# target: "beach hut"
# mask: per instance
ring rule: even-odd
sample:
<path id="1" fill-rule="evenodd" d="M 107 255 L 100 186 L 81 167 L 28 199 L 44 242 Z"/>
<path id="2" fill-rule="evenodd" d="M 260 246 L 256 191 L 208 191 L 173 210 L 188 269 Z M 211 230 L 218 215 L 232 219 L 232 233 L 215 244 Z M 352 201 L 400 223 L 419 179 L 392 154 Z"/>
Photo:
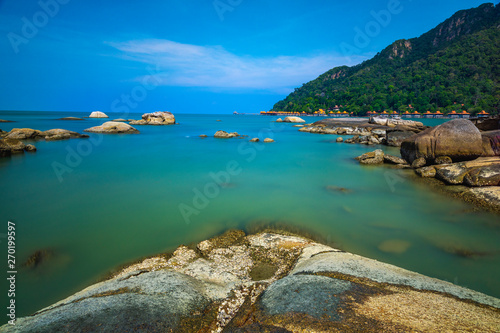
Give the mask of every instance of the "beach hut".
<path id="1" fill-rule="evenodd" d="M 484 118 L 489 117 L 489 113 L 488 113 L 484 110 L 481 111 L 481 112 L 477 114 L 477 117 L 480 118 Z"/>
<path id="2" fill-rule="evenodd" d="M 411 113 L 413 118 L 420 118 L 422 117 L 420 113 L 417 111 L 415 111 Z"/>
<path id="3" fill-rule="evenodd" d="M 448 116 L 449 118 L 454 119 L 459 118 L 459 114 L 454 110 L 452 111 L 448 114 Z"/>
<path id="4" fill-rule="evenodd" d="M 434 115 L 435 118 L 443 118 L 444 116 L 444 114 L 438 110 Z"/>
<path id="5" fill-rule="evenodd" d="M 411 118 L 412 116 L 412 114 L 408 111 L 404 111 L 406 112 L 402 113 L 401 117 L 404 118 Z"/>
<path id="6" fill-rule="evenodd" d="M 434 116 L 434 114 L 429 111 L 428 111 L 424 113 L 423 116 L 425 118 L 433 118 Z"/>
<path id="7" fill-rule="evenodd" d="M 470 113 L 466 112 L 468 111 L 463 110 L 462 113 L 459 114 L 460 118 L 469 119 L 470 117 Z"/>

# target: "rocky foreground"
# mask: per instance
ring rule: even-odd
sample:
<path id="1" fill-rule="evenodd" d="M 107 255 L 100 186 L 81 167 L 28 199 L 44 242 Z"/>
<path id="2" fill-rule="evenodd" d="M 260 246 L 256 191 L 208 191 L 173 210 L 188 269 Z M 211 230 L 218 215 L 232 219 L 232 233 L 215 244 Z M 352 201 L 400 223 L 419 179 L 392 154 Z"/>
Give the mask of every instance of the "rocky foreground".
<path id="1" fill-rule="evenodd" d="M 155 256 L 123 269 L 107 280 L 91 286 L 31 316 L 18 319 L 15 326 L 5 325 L 0 328 L 1 332 L 229 332 L 439 332 L 447 331 L 498 332 L 500 328 L 500 300 L 453 284 L 428 277 L 390 265 L 335 249 L 301 237 L 270 233 L 246 235 L 241 231 L 229 231 L 223 235 L 203 242 L 192 248 L 181 246 L 172 254 Z"/>

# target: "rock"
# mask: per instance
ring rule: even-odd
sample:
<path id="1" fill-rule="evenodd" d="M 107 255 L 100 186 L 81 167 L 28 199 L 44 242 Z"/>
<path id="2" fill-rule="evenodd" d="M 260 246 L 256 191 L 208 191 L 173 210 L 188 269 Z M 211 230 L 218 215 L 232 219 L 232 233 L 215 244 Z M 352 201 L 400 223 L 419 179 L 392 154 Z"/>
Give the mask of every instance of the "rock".
<path id="1" fill-rule="evenodd" d="M 443 156 L 449 156 L 454 161 L 462 161 L 475 159 L 483 154 L 482 141 L 481 133 L 469 120 L 463 119 L 455 119 L 438 126 L 424 130 L 424 131 L 404 141 L 401 146 L 401 156 L 411 163 L 415 160 L 422 157 L 432 162 L 436 157 Z"/>
<path id="2" fill-rule="evenodd" d="M 249 141 L 252 142 L 259 142 L 260 141 L 259 138 L 253 138 Z"/>
<path id="3" fill-rule="evenodd" d="M 433 166 L 429 166 L 427 167 L 423 167 L 415 169 L 415 172 L 419 175 L 424 178 L 434 178 L 436 175 L 436 170 Z"/>
<path id="4" fill-rule="evenodd" d="M 360 156 L 355 158 L 357 160 L 362 164 L 368 165 L 373 164 L 382 164 L 384 161 L 384 154 L 382 150 L 378 149 L 374 151 L 366 153 Z"/>
<path id="5" fill-rule="evenodd" d="M 271 143 L 276 141 L 270 138 L 265 138 L 264 141 L 264 143 Z"/>
<path id="6" fill-rule="evenodd" d="M 326 185 L 326 190 L 330 191 L 331 192 L 337 192 L 346 194 L 354 192 L 352 190 L 342 187 L 330 185 L 328 185 L 327 187 Z"/>
<path id="7" fill-rule="evenodd" d="M 236 136 L 235 133 L 236 132 L 230 133 L 229 133 L 225 131 L 219 130 L 214 135 L 215 138 L 232 138 Z"/>
<path id="8" fill-rule="evenodd" d="M 76 132 L 71 131 L 62 129 L 52 129 L 42 132 L 41 134 L 45 139 L 47 141 L 63 140 L 73 138 L 88 138 L 89 136 L 84 134 L 80 134 Z"/>
<path id="9" fill-rule="evenodd" d="M 383 126 L 387 126 L 387 124 L 388 118 L 376 117 L 370 117 L 369 122 L 369 123 Z"/>
<path id="10" fill-rule="evenodd" d="M 284 121 L 280 118 L 279 118 L 275 121 L 278 122 L 282 122 Z"/>
<path id="11" fill-rule="evenodd" d="M 42 131 L 26 128 L 14 128 L 9 132 L 5 138 L 7 139 L 28 140 L 42 139 L 44 136 L 42 133 Z"/>
<path id="12" fill-rule="evenodd" d="M 36 268 L 41 264 L 49 259 L 52 255 L 52 250 L 48 249 L 42 249 L 36 251 L 28 257 L 28 258 L 22 265 L 23 267 L 32 268 Z"/>
<path id="13" fill-rule="evenodd" d="M 128 122 L 128 120 L 120 118 L 116 119 L 112 120 L 112 121 L 117 122 Z"/>
<path id="14" fill-rule="evenodd" d="M 483 132 L 481 133 L 483 142 L 483 156 L 500 156 L 500 130 L 492 130 L 494 131 Z"/>
<path id="15" fill-rule="evenodd" d="M 498 185 L 500 177 L 500 157 L 482 157 L 472 161 L 462 162 L 440 166 L 436 166 L 437 171 L 436 174 L 436 178 L 440 179 L 451 185 L 463 184 L 470 186 L 485 186 Z M 465 180 L 467 175 L 467 182 Z"/>
<path id="16" fill-rule="evenodd" d="M 500 163 L 486 166 L 479 167 L 473 168 L 465 175 L 463 180 L 463 184 L 470 187 L 493 186 L 500 186 Z"/>
<path id="17" fill-rule="evenodd" d="M 92 112 L 89 116 L 89 118 L 109 118 L 106 114 L 100 111 L 96 111 Z"/>
<path id="18" fill-rule="evenodd" d="M 5 123 L 14 122 L 9 120 L 0 119 L 0 123 Z"/>
<path id="19" fill-rule="evenodd" d="M 453 327 L 453 331 L 494 332 L 500 324 L 499 310 L 500 300 L 471 290 L 370 259 L 344 252 L 302 237 L 265 233 L 246 236 L 242 231 L 232 231 L 199 243 L 196 251 L 181 245 L 173 254 L 151 257 L 123 269 L 107 280 L 93 285 L 32 315 L 16 319 L 16 325 L 3 325 L 1 332 L 252 332 L 332 332 L 336 331 L 383 332 L 414 331 L 442 332 L 444 328 Z M 407 250 L 410 245 L 401 240 L 390 240 L 380 245 L 382 249 L 396 254 Z"/>
<path id="20" fill-rule="evenodd" d="M 305 275 L 292 275 L 277 281 L 270 285 L 263 294 L 260 302 L 266 315 L 294 315 L 298 313 L 305 314 L 317 319 L 328 318 L 333 321 L 338 321 L 342 318 L 339 308 L 340 299 L 345 292 L 351 289 L 352 285 L 349 281 L 345 281 L 323 276 Z"/>
<path id="21" fill-rule="evenodd" d="M 447 156 L 439 156 L 434 160 L 434 164 L 438 165 L 447 164 L 451 164 L 453 162 L 451 158 Z"/>
<path id="22" fill-rule="evenodd" d="M 339 143 L 343 142 L 345 140 L 341 137 L 340 137 L 336 139 L 336 142 Z"/>
<path id="23" fill-rule="evenodd" d="M 344 139 L 344 143 L 352 144 L 357 143 L 361 142 L 360 141 L 360 137 L 357 135 L 354 136 L 354 137 L 346 139 L 345 141 Z"/>
<path id="24" fill-rule="evenodd" d="M 391 155 L 384 154 L 384 162 L 400 165 L 407 164 L 407 163 L 404 159 Z"/>
<path id="25" fill-rule="evenodd" d="M 473 203 L 477 206 L 483 207 L 492 208 L 497 212 L 500 212 L 500 186 L 491 186 L 489 187 L 479 187 L 471 188 L 466 191 L 462 194 L 465 200 Z"/>
<path id="26" fill-rule="evenodd" d="M 426 159 L 422 157 L 417 159 L 416 159 L 412 162 L 411 167 L 415 169 L 421 168 L 425 166 L 427 163 Z"/>
<path id="27" fill-rule="evenodd" d="M 234 137 L 238 137 L 241 135 L 236 132 L 231 132 L 233 133 L 228 134 Z"/>
<path id="28" fill-rule="evenodd" d="M 400 254 L 406 252 L 411 245 L 408 241 L 393 239 L 395 240 L 389 240 L 385 241 L 380 244 L 379 243 L 378 249 L 384 252 L 391 253 Z"/>
<path id="29" fill-rule="evenodd" d="M 480 118 L 473 120 L 472 120 L 475 125 L 479 130 L 484 131 L 492 131 L 500 129 L 500 115 L 495 115 L 497 116 L 491 116 L 488 118 Z"/>
<path id="30" fill-rule="evenodd" d="M 130 122 L 130 125 L 168 125 L 175 124 L 175 117 L 171 112 L 165 111 L 158 111 L 156 112 L 143 114 L 141 120 L 135 120 Z"/>
<path id="31" fill-rule="evenodd" d="M 57 119 L 58 120 L 84 120 L 83 118 L 73 117 L 66 117 Z"/>
<path id="32" fill-rule="evenodd" d="M 386 132 L 386 143 L 388 146 L 399 147 L 401 146 L 402 142 L 408 139 L 414 135 L 415 135 L 415 132 L 404 130 L 398 129 L 398 127 L 390 129 L 389 128 Z"/>
<path id="33" fill-rule="evenodd" d="M 31 144 L 29 144 L 25 146 L 24 150 L 28 152 L 36 152 L 37 148 L 33 145 Z"/>
<path id="34" fill-rule="evenodd" d="M 292 123 L 304 123 L 307 122 L 303 119 L 302 118 L 293 116 L 289 116 L 284 119 L 283 122 Z"/>
<path id="35" fill-rule="evenodd" d="M 297 125 L 293 125 L 293 127 L 303 127 L 306 125 L 302 125 L 298 124 Z"/>
<path id="36" fill-rule="evenodd" d="M 200 135 L 199 137 L 203 138 L 207 138 L 208 136 L 204 134 Z"/>
<path id="37" fill-rule="evenodd" d="M 0 157 L 5 157 L 18 153 L 23 153 L 25 148 L 25 144 L 20 141 L 16 139 L 0 139 Z"/>
<path id="38" fill-rule="evenodd" d="M 134 134 L 139 133 L 139 131 L 133 127 L 128 124 L 123 123 L 119 122 L 115 122 L 109 121 L 110 122 L 105 122 L 104 124 L 87 129 L 83 130 L 86 132 L 98 133 L 113 134 Z"/>
<path id="39" fill-rule="evenodd" d="M 371 133 L 380 137 L 382 137 L 386 136 L 387 130 L 383 129 L 373 129 L 371 132 Z"/>
<path id="40" fill-rule="evenodd" d="M 12 139 L 6 138 L 2 140 L 8 150 L 10 150 L 11 153 L 20 153 L 24 152 L 26 145 L 21 141 L 16 139 Z"/>

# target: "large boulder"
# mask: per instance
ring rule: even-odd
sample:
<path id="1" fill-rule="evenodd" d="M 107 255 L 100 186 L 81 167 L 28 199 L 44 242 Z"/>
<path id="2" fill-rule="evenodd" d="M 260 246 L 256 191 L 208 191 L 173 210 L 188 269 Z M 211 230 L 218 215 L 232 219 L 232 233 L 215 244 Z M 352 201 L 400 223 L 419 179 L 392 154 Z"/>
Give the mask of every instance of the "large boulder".
<path id="1" fill-rule="evenodd" d="M 135 120 L 130 122 L 131 125 L 166 125 L 175 124 L 175 117 L 171 112 L 165 111 L 158 111 L 156 112 L 143 114 L 141 120 Z"/>
<path id="2" fill-rule="evenodd" d="M 133 127 L 125 123 L 120 122 L 116 122 L 108 121 L 110 122 L 105 122 L 104 124 L 87 129 L 83 130 L 86 132 L 98 133 L 113 134 L 134 134 L 139 133 L 139 131 Z"/>
<path id="3" fill-rule="evenodd" d="M 89 116 L 89 118 L 109 118 L 106 114 L 100 111 L 93 111 Z"/>
<path id="4" fill-rule="evenodd" d="M 401 149 L 401 156 L 411 163 L 416 159 L 420 158 L 424 158 L 431 163 L 439 156 L 449 156 L 454 161 L 463 161 L 475 159 L 483 154 L 483 144 L 480 131 L 468 120 L 464 119 L 456 119 L 435 127 L 427 129 L 422 132 L 411 137 L 402 142 Z"/>
<path id="5" fill-rule="evenodd" d="M 386 142 L 388 146 L 401 147 L 402 142 L 423 130 L 417 127 L 413 127 L 402 125 L 397 126 L 386 130 Z"/>
<path id="6" fill-rule="evenodd" d="M 299 117 L 291 116 L 284 118 L 283 122 L 292 123 L 305 123 L 306 121 Z"/>
<path id="7" fill-rule="evenodd" d="M 500 130 L 495 130 L 491 131 L 483 132 L 481 133 L 482 137 L 483 151 L 483 156 L 500 156 Z"/>
<path id="8" fill-rule="evenodd" d="M 473 122 L 478 129 L 482 131 L 491 131 L 500 129 L 500 115 L 496 115 L 488 118 L 480 118 L 473 120 Z"/>
<path id="9" fill-rule="evenodd" d="M 14 128 L 9 132 L 5 138 L 9 139 L 24 140 L 34 140 L 43 138 L 44 136 L 42 131 L 32 129 L 28 128 Z"/>

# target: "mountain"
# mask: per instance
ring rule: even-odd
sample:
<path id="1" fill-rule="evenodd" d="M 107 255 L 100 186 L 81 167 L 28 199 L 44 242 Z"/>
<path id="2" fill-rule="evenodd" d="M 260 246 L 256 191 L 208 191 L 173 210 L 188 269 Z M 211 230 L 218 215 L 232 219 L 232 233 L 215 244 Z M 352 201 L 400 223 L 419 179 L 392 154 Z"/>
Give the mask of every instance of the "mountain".
<path id="1" fill-rule="evenodd" d="M 338 105 L 341 111 L 345 110 L 357 114 L 363 114 L 371 110 L 379 111 L 390 110 L 406 111 L 412 108 L 419 111 L 440 111 L 445 112 L 467 110 L 474 114 L 483 110 L 493 113 L 500 113 L 500 4 L 486 3 L 476 8 L 460 11 L 433 29 L 419 37 L 406 40 L 398 40 L 380 52 L 373 58 L 353 67 L 343 66 L 334 68 L 321 75 L 316 79 L 305 84 L 274 105 L 272 111 L 300 111 L 313 112 L 319 109 L 335 109 Z"/>

